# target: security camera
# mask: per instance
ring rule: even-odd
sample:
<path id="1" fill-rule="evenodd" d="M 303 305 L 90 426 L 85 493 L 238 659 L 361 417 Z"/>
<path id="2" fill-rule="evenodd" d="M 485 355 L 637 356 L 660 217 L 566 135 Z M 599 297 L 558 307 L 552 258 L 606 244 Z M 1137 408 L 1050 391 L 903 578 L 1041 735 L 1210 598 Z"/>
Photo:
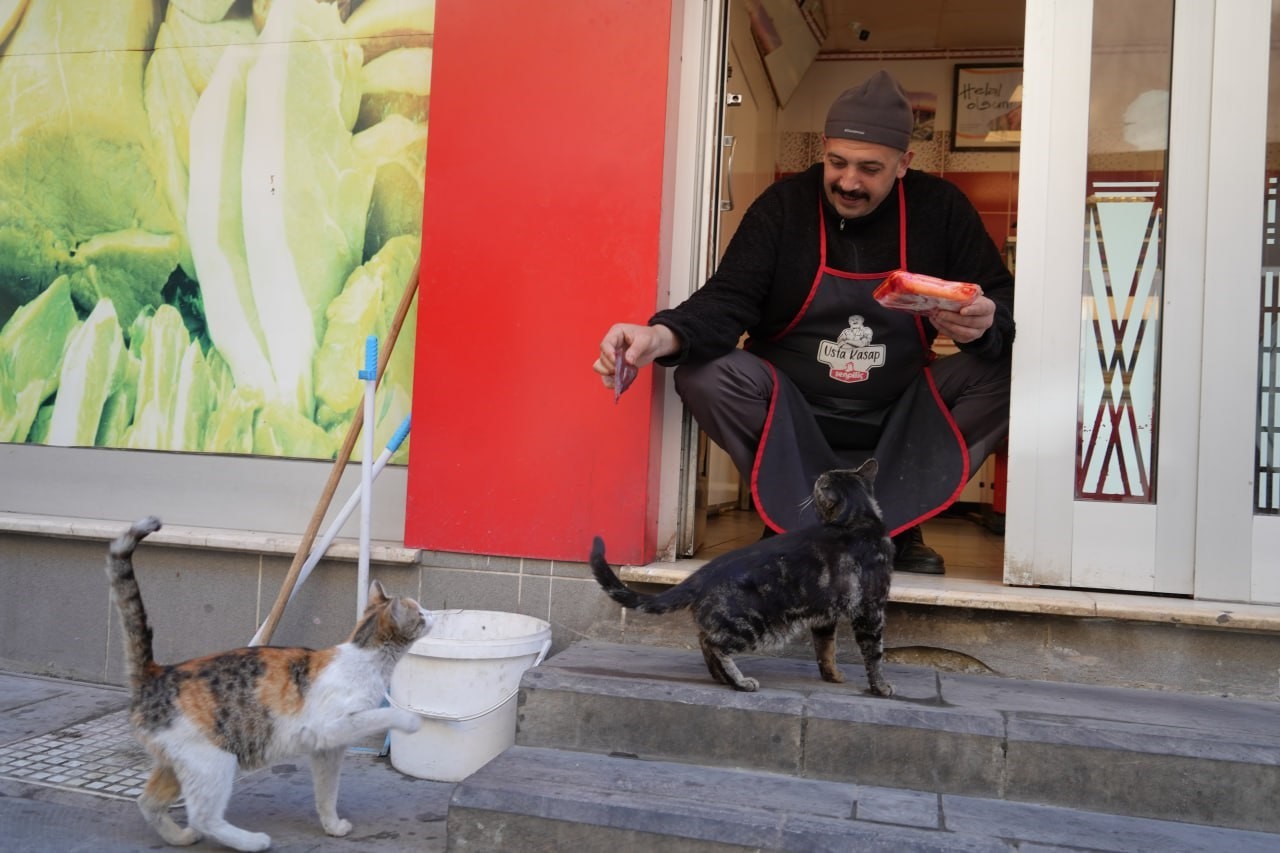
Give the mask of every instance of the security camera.
<path id="1" fill-rule="evenodd" d="M 870 31 L 863 29 L 860 21 L 855 21 L 850 24 L 850 30 L 857 35 L 858 39 L 862 41 L 867 41 L 870 36 Z"/>
<path id="2" fill-rule="evenodd" d="M 868 30 L 863 29 L 858 31 L 858 36 L 859 40 L 863 41 L 867 41 L 871 34 Z"/>

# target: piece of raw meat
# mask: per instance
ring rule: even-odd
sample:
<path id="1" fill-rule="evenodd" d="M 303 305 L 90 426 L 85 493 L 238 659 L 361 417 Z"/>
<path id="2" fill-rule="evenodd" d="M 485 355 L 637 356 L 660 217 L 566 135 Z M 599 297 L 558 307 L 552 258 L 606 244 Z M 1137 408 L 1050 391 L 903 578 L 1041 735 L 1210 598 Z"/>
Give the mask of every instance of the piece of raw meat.
<path id="1" fill-rule="evenodd" d="M 625 359 L 627 347 L 623 345 L 615 348 L 614 397 L 614 402 L 617 403 L 620 397 L 630 386 L 638 374 L 637 368 L 628 364 Z"/>

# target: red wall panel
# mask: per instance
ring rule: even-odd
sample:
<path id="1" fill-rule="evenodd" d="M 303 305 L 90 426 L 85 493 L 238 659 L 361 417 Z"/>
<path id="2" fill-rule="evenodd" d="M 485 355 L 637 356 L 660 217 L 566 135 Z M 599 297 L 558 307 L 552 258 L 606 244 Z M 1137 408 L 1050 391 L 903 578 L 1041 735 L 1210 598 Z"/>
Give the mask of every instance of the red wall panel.
<path id="1" fill-rule="evenodd" d="M 652 432 L 656 399 L 652 371 L 646 369 L 617 406 L 590 367 L 604 332 L 613 321 L 644 321 L 656 307 L 671 6 L 638 0 L 564 0 L 550 4 L 517 0 L 438 0 L 436 15 L 406 532 L 407 545 L 439 550 L 556 559 L 585 560 L 592 534 L 604 535 L 614 561 L 646 562 L 654 555 L 658 447 Z"/>

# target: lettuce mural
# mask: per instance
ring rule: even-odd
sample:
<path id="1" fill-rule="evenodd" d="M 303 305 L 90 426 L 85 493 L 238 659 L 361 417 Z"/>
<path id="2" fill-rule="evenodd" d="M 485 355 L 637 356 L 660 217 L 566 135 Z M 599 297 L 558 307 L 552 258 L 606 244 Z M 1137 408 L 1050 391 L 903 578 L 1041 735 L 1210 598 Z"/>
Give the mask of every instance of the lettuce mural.
<path id="1" fill-rule="evenodd" d="M 434 0 L 114 0 L 30 0 L 0 5 L 0 442 L 333 458 L 361 401 L 364 340 L 371 333 L 383 339 L 408 285 L 420 250 Z M 381 445 L 410 411 L 415 302 L 378 391 L 377 434 Z"/>

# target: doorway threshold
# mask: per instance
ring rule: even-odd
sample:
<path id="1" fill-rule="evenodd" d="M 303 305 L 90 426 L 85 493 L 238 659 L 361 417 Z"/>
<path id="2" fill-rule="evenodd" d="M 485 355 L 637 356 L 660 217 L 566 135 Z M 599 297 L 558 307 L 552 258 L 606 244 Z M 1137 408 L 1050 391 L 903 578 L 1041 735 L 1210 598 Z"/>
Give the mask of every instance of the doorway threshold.
<path id="1" fill-rule="evenodd" d="M 1280 606 L 1272 605 L 1197 600 L 1137 593 L 1017 586 L 1009 585 L 998 579 L 895 573 L 890 590 L 891 603 L 953 608 L 1208 627 L 1280 634 Z M 623 581 L 667 585 L 678 584 L 708 561 L 699 559 L 685 559 L 669 562 L 656 562 L 643 566 L 623 566 L 619 574 Z"/>

